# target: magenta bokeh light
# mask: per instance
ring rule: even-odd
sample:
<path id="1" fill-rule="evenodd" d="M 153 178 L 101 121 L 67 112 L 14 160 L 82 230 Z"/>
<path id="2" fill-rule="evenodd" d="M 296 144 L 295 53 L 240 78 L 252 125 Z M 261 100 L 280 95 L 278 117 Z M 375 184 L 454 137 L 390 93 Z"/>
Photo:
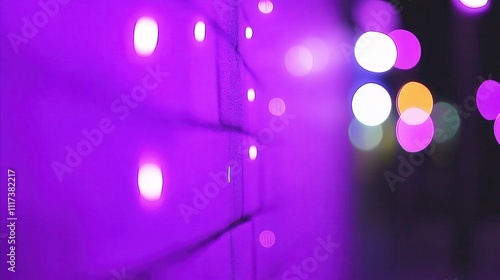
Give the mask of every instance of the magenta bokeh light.
<path id="1" fill-rule="evenodd" d="M 394 67 L 404 70 L 410 69 L 416 66 L 420 60 L 421 54 L 421 46 L 419 41 L 417 37 L 412 33 L 406 30 L 399 29 L 391 32 L 389 35 L 392 38 L 396 45 L 397 51 L 397 59 Z"/>
<path id="2" fill-rule="evenodd" d="M 488 10 L 490 6 L 490 1 L 488 0 L 454 0 L 452 1 L 456 9 L 464 13 L 473 15 L 474 14 L 480 14 Z"/>
<path id="3" fill-rule="evenodd" d="M 406 123 L 399 117 L 396 127 L 396 135 L 399 143 L 404 150 L 408 152 L 417 152 L 421 151 L 427 147 L 433 139 L 434 133 L 434 127 L 433 123 L 432 118 L 429 117 L 426 121 L 419 125 L 411 125 Z"/>
<path id="4" fill-rule="evenodd" d="M 498 143 L 500 144 L 500 114 L 499 114 L 496 119 L 495 122 L 494 127 L 494 131 L 495 137 Z"/>
<path id="5" fill-rule="evenodd" d="M 488 120 L 495 120 L 500 112 L 500 83 L 493 80 L 485 80 L 480 86 L 477 91 L 476 100 L 477 106 L 479 111 L 484 118 Z"/>
<path id="6" fill-rule="evenodd" d="M 388 34 L 390 32 L 398 28 L 401 22 L 399 13 L 401 12 L 397 10 L 401 8 L 396 5 L 392 5 L 388 2 L 381 1 L 377 0 L 368 1 L 360 2 L 357 6 L 354 11 L 354 16 L 357 26 L 360 27 L 362 32 L 371 31 L 377 31 Z"/>

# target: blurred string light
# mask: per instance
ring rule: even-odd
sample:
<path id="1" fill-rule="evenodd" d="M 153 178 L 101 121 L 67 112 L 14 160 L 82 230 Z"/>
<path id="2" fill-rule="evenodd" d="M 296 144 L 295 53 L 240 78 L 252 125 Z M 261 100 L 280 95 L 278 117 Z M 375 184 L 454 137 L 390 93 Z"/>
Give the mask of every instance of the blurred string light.
<path id="1" fill-rule="evenodd" d="M 362 1 L 357 1 L 353 16 L 357 26 L 360 28 L 360 32 L 375 31 L 386 33 L 399 28 L 401 20 L 400 19 L 400 13 L 402 5 L 401 1 L 392 1 L 370 0 L 366 0 Z"/>
<path id="2" fill-rule="evenodd" d="M 386 72 L 392 68 L 396 62 L 397 56 L 397 51 L 396 46 L 392 38 L 382 32 L 369 31 L 361 35 L 356 42 L 354 49 L 354 54 L 357 62 L 362 68 L 368 71 L 378 73 Z"/>
<path id="3" fill-rule="evenodd" d="M 433 100 L 432 95 L 430 91 L 427 87 L 420 83 L 412 81 L 405 84 L 399 91 L 396 100 L 397 109 L 399 114 L 403 119 L 403 120 L 409 124 L 417 125 L 424 122 L 430 115 L 432 111 L 433 104 Z M 415 110 L 411 110 L 408 113 L 404 114 L 406 110 L 413 109 L 419 109 L 426 114 L 421 114 Z"/>
<path id="4" fill-rule="evenodd" d="M 407 83 L 399 90 L 396 103 L 398 112 L 400 116 L 396 126 L 396 136 L 401 147 L 408 152 L 418 152 L 426 148 L 432 140 L 434 135 L 434 125 L 431 116 L 433 105 L 433 99 L 430 90 L 424 85 L 420 83 L 412 81 Z"/>
<path id="5" fill-rule="evenodd" d="M 381 125 L 371 126 L 367 126 L 361 123 L 357 119 L 353 119 L 350 124 L 348 129 L 348 133 L 351 144 L 358 149 L 362 151 L 369 151 L 374 149 L 381 143 L 383 136 L 383 130 Z"/>
<path id="6" fill-rule="evenodd" d="M 268 0 L 261 0 L 260 2 L 259 0 L 258 7 L 259 11 L 265 14 L 268 14 L 272 12 L 274 8 L 274 6 L 272 2 Z"/>
<path id="7" fill-rule="evenodd" d="M 285 58 L 285 65 L 289 73 L 295 76 L 301 77 L 306 75 L 310 73 L 313 67 L 313 57 L 311 51 L 307 48 L 303 46 L 294 46 L 287 51 Z"/>
<path id="8" fill-rule="evenodd" d="M 460 2 L 460 3 L 469 8 L 475 9 L 485 7 L 488 3 L 489 0 L 459 0 Z"/>
<path id="9" fill-rule="evenodd" d="M 432 120 L 434 121 L 435 131 L 434 137 L 434 141 L 438 143 L 443 143 L 451 139 L 456 135 L 459 130 L 461 124 L 461 120 L 458 112 L 455 107 L 448 103 L 444 102 L 439 102 L 434 105 L 431 115 Z"/>
<path id="10" fill-rule="evenodd" d="M 142 57 L 148 57 L 152 55 L 156 48 L 158 41 L 158 25 L 155 19 L 148 17 L 142 17 L 137 20 L 134 29 L 134 48 L 137 54 Z"/>
<path id="11" fill-rule="evenodd" d="M 273 232 L 269 230 L 265 230 L 261 232 L 259 236 L 259 241 L 261 245 L 265 248 L 269 248 L 273 246 L 274 246 L 276 239 L 274 232 Z"/>
<path id="12" fill-rule="evenodd" d="M 352 110 L 357 120 L 363 124 L 369 126 L 375 126 L 384 122 L 390 114 L 392 105 L 390 96 L 386 89 L 380 85 L 375 83 L 367 83 L 360 87 L 355 93 L 352 100 Z"/>
<path id="13" fill-rule="evenodd" d="M 500 85 L 497 81 L 491 80 L 485 80 L 480 86 L 477 91 L 476 97 L 476 101 L 478 110 L 483 117 L 487 120 L 495 120 L 500 112 Z"/>
<path id="14" fill-rule="evenodd" d="M 395 43 L 397 51 L 397 58 L 394 67 L 400 69 L 405 70 L 410 69 L 416 66 L 420 59 L 421 55 L 421 47 L 420 43 L 418 39 L 414 34 L 409 31 L 400 29 L 391 32 L 389 35 Z"/>
<path id="15" fill-rule="evenodd" d="M 198 21 L 195 25 L 194 30 L 194 34 L 195 40 L 199 42 L 203 42 L 205 40 L 206 32 L 206 26 L 204 22 L 202 21 Z"/>
<path id="16" fill-rule="evenodd" d="M 321 71 L 325 69 L 328 65 L 330 61 L 330 50 L 328 45 L 323 39 L 312 37 L 307 39 L 303 42 L 302 46 L 308 49 L 311 54 L 312 58 L 312 65 L 311 70 L 312 72 L 317 71 Z"/>
<path id="17" fill-rule="evenodd" d="M 496 119 L 495 121 L 494 128 L 494 134 L 496 139 L 499 144 L 500 144 L 500 114 L 499 114 Z"/>
<path id="18" fill-rule="evenodd" d="M 400 145 L 405 151 L 415 153 L 424 150 L 431 142 L 433 138 L 434 132 L 434 126 L 431 118 L 429 116 L 422 124 L 416 125 L 412 125 L 408 124 L 401 118 L 397 121 L 396 130 L 396 136 Z M 421 111 L 424 115 L 426 113 L 419 109 L 416 109 Z"/>
<path id="19" fill-rule="evenodd" d="M 269 101 L 268 108 L 271 114 L 276 116 L 280 116 L 285 113 L 286 107 L 285 102 L 280 98 L 274 98 Z"/>
<path id="20" fill-rule="evenodd" d="M 500 105 L 500 85 L 497 81 L 491 80 L 485 80 L 480 86 L 477 91 L 476 97 L 476 101 L 477 107 L 481 115 L 487 120 L 495 120 L 494 127 L 494 134 L 497 141 L 500 144 Z"/>
<path id="21" fill-rule="evenodd" d="M 140 166 L 138 174 L 138 184 L 140 195 L 147 201 L 157 201 L 161 198 L 163 187 L 163 179 L 162 172 L 160 167 L 154 164 L 145 164 Z"/>

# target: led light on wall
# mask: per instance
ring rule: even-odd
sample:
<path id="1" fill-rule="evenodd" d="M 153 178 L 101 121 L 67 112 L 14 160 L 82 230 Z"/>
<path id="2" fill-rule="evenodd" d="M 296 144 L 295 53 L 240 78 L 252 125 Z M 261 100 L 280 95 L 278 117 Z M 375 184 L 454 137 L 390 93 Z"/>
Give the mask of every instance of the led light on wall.
<path id="1" fill-rule="evenodd" d="M 147 57 L 152 55 L 155 50 L 157 46 L 158 40 L 158 26 L 157 21 L 150 17 L 142 17 L 137 20 L 134 30 L 134 48 L 137 54 L 142 57 Z"/>
<path id="2" fill-rule="evenodd" d="M 355 45 L 354 49 L 354 53 L 356 60 L 361 67 L 368 71 L 377 73 L 386 72 L 394 66 L 397 58 L 397 50 L 394 41 L 387 35 L 381 32 L 369 31 L 360 36 Z"/>
<path id="3" fill-rule="evenodd" d="M 247 94 L 247 98 L 249 102 L 253 102 L 255 99 L 255 90 L 253 88 L 249 88 L 251 89 L 248 89 Z"/>
<path id="4" fill-rule="evenodd" d="M 268 108 L 271 114 L 276 116 L 280 116 L 285 113 L 286 107 L 285 102 L 280 98 L 272 98 L 269 103 Z"/>
<path id="5" fill-rule="evenodd" d="M 145 164 L 140 167 L 138 174 L 138 183 L 139 191 L 141 195 L 145 200 L 150 201 L 156 201 L 160 199 L 162 194 L 163 184 L 163 179 L 162 172 L 160 167 L 154 164 Z"/>
<path id="6" fill-rule="evenodd" d="M 251 146 L 250 146 L 248 151 L 249 157 L 251 160 L 255 160 L 257 156 L 257 147 L 253 145 Z"/>
<path id="7" fill-rule="evenodd" d="M 262 13 L 267 14 L 271 13 L 273 10 L 274 6 L 272 2 L 268 0 L 260 0 L 258 4 L 258 8 Z"/>
<path id="8" fill-rule="evenodd" d="M 261 232 L 259 236 L 259 241 L 261 245 L 265 248 L 269 248 L 273 246 L 274 246 L 276 238 L 275 235 L 272 231 L 268 230 L 265 230 Z"/>
<path id="9" fill-rule="evenodd" d="M 384 122 L 390 114 L 392 104 L 390 96 L 386 89 L 381 86 L 381 85 L 373 83 L 367 83 L 359 88 L 354 95 L 352 101 L 352 110 L 357 120 L 363 124 L 369 126 L 375 126 Z"/>
<path id="10" fill-rule="evenodd" d="M 206 26 L 204 22 L 203 21 L 199 21 L 195 24 L 194 33 L 195 41 L 202 42 L 205 40 L 206 32 Z"/>
<path id="11" fill-rule="evenodd" d="M 251 39 L 253 36 L 253 29 L 250 27 L 246 27 L 245 30 L 245 35 L 246 39 Z"/>

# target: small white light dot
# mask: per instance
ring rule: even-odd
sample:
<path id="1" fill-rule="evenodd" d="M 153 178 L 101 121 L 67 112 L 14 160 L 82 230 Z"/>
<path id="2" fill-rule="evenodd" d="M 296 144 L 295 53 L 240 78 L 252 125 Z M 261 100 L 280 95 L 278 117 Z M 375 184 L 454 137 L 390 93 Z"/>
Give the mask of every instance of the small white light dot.
<path id="1" fill-rule="evenodd" d="M 245 36 L 247 39 L 251 39 L 253 36 L 253 31 L 251 27 L 246 27 L 245 32 Z"/>
<path id="2" fill-rule="evenodd" d="M 255 99 L 255 90 L 253 88 L 249 88 L 251 89 L 248 89 L 247 93 L 247 97 L 249 102 L 253 102 Z"/>
<path id="3" fill-rule="evenodd" d="M 253 145 L 249 147 L 249 152 L 248 150 L 249 156 L 249 157 L 251 160 L 255 160 L 257 156 L 257 150 L 256 146 Z"/>
<path id="4" fill-rule="evenodd" d="M 157 21 L 150 17 L 142 17 L 137 20 L 134 30 L 134 48 L 137 54 L 142 57 L 147 57 L 152 55 L 155 50 L 157 46 L 158 40 L 158 26 Z"/>
<path id="5" fill-rule="evenodd" d="M 162 172 L 160 167 L 154 164 L 145 164 L 140 167 L 138 174 L 138 185 L 141 196 L 148 201 L 156 201 L 160 199 L 162 193 L 163 183 L 163 179 Z"/>
<path id="6" fill-rule="evenodd" d="M 198 21 L 195 25 L 194 32 L 194 36 L 197 42 L 202 42 L 205 40 L 206 32 L 206 27 L 204 22 L 202 21 Z"/>

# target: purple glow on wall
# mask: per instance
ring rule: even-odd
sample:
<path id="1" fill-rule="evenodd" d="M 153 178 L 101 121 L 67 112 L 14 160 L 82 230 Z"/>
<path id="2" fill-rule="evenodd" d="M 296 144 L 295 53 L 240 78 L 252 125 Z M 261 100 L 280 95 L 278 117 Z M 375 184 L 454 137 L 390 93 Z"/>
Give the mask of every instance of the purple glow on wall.
<path id="1" fill-rule="evenodd" d="M 411 125 L 404 122 L 402 118 L 398 119 L 396 127 L 396 133 L 397 139 L 400 145 L 405 151 L 410 152 L 417 152 L 421 151 L 427 147 L 431 142 L 433 138 L 434 134 L 434 127 L 432 119 L 429 117 L 426 121 L 421 124 L 417 125 Z"/>
<path id="2" fill-rule="evenodd" d="M 406 30 L 399 29 L 391 32 L 389 35 L 392 38 L 396 45 L 397 51 L 397 58 L 394 67 L 404 70 L 410 69 L 416 66 L 420 60 L 421 54 L 421 48 L 420 43 L 417 37 L 412 33 Z"/>
<path id="3" fill-rule="evenodd" d="M 350 278 L 353 250 L 351 216 L 345 211 L 353 208 L 350 172 L 351 160 L 349 138 L 344 136 L 351 116 L 345 92 L 349 91 L 351 71 L 340 62 L 334 73 L 324 61 L 313 62 L 332 54 L 325 33 L 340 43 L 349 38 L 330 31 L 346 25 L 338 11 L 339 1 L 310 0 L 304 10 L 298 1 L 278 7 L 265 15 L 252 2 L 238 1 L 238 6 L 215 6 L 225 1 L 134 1 L 51 1 L 60 4 L 57 14 L 26 43 L 13 48 L 6 39 L 1 47 L 1 163 L 4 173 L 8 167 L 16 167 L 20 177 L 18 205 L 24 221 L 16 228 L 19 238 L 17 276 L 21 279 L 111 279 L 115 278 L 156 279 L 278 279 L 297 261 L 313 255 L 318 237 L 345 245 L 337 250 L 310 275 L 310 279 Z M 3 1 L 0 28 L 5 39 L 10 31 L 19 33 L 23 26 L 22 19 L 42 10 L 36 1 L 21 2 Z M 73 161 L 60 182 L 51 165 L 55 161 L 66 165 L 67 146 L 75 148 L 88 138 L 81 132 L 98 130 L 103 121 L 109 124 L 100 141 L 79 162 Z M 300 73 L 322 70 L 313 76 L 290 75 L 284 62 L 288 48 L 313 37 L 311 50 L 299 51 L 295 61 Z M 195 23 L 206 19 L 205 36 L 196 36 Z M 263 239 L 268 249 L 261 247 L 260 229 L 272 229 L 273 234 Z M 242 36 L 248 23 L 255 31 L 251 41 Z M 277 95 L 283 102 L 269 108 L 269 100 Z M 142 15 L 154 19 L 156 25 L 143 25 Z M 280 29 L 279 41 L 274 31 L 284 22 L 290 29 Z M 259 96 L 254 98 L 247 92 L 251 86 Z M 0 254 L 6 257 L 6 246 L 0 246 Z M 153 151 L 151 157 L 143 158 L 144 151 Z M 329 79 L 315 80 L 321 73 Z M 6 202 L 5 192 L 0 192 L 0 198 Z M 8 272 L 2 268 L 0 279 Z M 316 200 L 315 208 L 307 203 Z"/>
<path id="4" fill-rule="evenodd" d="M 492 80 L 485 80 L 480 86 L 477 91 L 476 98 L 477 107 L 479 111 L 484 118 L 488 120 L 495 120 L 500 112 L 500 83 L 496 81 Z"/>

